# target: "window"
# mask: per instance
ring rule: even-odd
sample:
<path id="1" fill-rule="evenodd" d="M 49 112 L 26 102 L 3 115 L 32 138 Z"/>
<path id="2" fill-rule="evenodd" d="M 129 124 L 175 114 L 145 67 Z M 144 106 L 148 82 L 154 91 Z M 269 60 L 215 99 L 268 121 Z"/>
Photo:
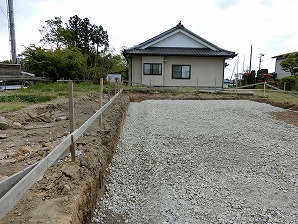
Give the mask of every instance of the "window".
<path id="1" fill-rule="evenodd" d="M 173 65 L 172 68 L 172 78 L 175 79 L 190 79 L 191 70 L 191 66 L 189 65 Z"/>
<path id="2" fill-rule="evenodd" d="M 160 63 L 144 63 L 144 75 L 161 75 L 162 73 L 162 64 Z"/>

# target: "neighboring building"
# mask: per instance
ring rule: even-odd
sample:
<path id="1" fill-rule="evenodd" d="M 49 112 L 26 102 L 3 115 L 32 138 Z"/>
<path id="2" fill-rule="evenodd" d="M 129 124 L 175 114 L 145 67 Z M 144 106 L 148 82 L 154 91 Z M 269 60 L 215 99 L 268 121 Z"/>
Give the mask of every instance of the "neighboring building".
<path id="1" fill-rule="evenodd" d="M 106 79 L 108 81 L 112 82 L 112 83 L 116 82 L 116 80 L 117 78 L 120 82 L 122 80 L 121 75 L 122 74 L 107 74 Z"/>
<path id="2" fill-rule="evenodd" d="M 0 63 L 0 91 L 4 90 L 17 89 L 21 88 L 23 85 L 30 81 L 40 81 L 43 79 L 39 78 L 35 78 L 35 75 L 30 73 L 21 71 L 21 67 L 20 64 L 12 64 Z"/>
<path id="3" fill-rule="evenodd" d="M 10 64 L 0 63 L 0 77 L 17 77 L 21 76 L 21 68 L 20 64 Z"/>
<path id="4" fill-rule="evenodd" d="M 123 54 L 127 60 L 129 65 L 129 70 L 128 75 L 129 81 L 132 85 L 136 85 L 140 84 L 158 86 L 197 86 L 201 88 L 215 88 L 223 88 L 224 82 L 224 77 L 225 59 L 232 58 L 236 56 L 235 52 L 228 51 L 220 48 L 185 28 L 180 22 L 178 25 L 140 44 L 128 49 L 124 50 Z"/>
<path id="5" fill-rule="evenodd" d="M 283 55 L 278 55 L 271 58 L 275 58 L 276 59 L 275 66 L 276 79 L 280 79 L 284 77 L 292 75 L 291 74 L 291 73 L 287 71 L 284 71 L 281 66 L 280 63 L 284 60 L 283 57 L 286 54 L 281 54 Z"/>
<path id="6" fill-rule="evenodd" d="M 223 84 L 223 88 L 228 88 L 229 87 L 231 83 L 229 79 L 224 79 Z"/>

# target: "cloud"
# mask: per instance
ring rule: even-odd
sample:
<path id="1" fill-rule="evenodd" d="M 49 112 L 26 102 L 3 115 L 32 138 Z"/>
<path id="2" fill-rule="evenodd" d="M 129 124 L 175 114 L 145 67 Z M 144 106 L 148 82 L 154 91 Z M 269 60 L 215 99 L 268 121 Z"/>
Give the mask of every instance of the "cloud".
<path id="1" fill-rule="evenodd" d="M 226 9 L 231 7 L 237 4 L 238 4 L 239 0 L 216 0 L 216 2 L 220 9 Z"/>
<path id="2" fill-rule="evenodd" d="M 263 6 L 269 7 L 273 6 L 274 2 L 275 1 L 269 0 L 262 0 L 261 3 Z"/>

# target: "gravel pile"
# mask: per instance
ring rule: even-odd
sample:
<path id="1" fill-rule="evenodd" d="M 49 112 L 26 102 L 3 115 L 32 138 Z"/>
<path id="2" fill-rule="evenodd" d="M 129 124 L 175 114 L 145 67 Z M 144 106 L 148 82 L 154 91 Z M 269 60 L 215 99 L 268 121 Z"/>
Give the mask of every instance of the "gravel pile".
<path id="1" fill-rule="evenodd" d="M 139 103 L 131 103 L 129 108 L 115 156 L 109 170 L 110 174 L 108 181 L 107 192 L 99 203 L 100 209 L 98 217 L 93 220 L 97 223 L 209 223 L 298 223 L 298 128 L 276 120 L 270 117 L 266 112 L 276 112 L 284 110 L 269 105 L 245 100 L 231 101 L 173 101 L 169 100 L 159 101 L 150 100 Z"/>

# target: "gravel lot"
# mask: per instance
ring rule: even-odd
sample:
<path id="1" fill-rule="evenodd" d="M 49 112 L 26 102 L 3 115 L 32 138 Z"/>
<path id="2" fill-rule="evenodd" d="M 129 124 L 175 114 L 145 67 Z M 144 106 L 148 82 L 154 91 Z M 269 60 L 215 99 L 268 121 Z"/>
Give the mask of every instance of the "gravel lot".
<path id="1" fill-rule="evenodd" d="M 100 209 L 98 216 L 93 222 L 97 223 L 223 223 L 298 223 L 298 128 L 294 126 L 273 119 L 266 112 L 276 112 L 284 110 L 270 105 L 245 100 L 183 101 L 164 100 L 160 101 L 149 100 L 138 103 L 131 103 L 127 115 L 117 150 L 109 170 L 110 174 L 108 180 L 107 192 L 99 203 Z"/>

